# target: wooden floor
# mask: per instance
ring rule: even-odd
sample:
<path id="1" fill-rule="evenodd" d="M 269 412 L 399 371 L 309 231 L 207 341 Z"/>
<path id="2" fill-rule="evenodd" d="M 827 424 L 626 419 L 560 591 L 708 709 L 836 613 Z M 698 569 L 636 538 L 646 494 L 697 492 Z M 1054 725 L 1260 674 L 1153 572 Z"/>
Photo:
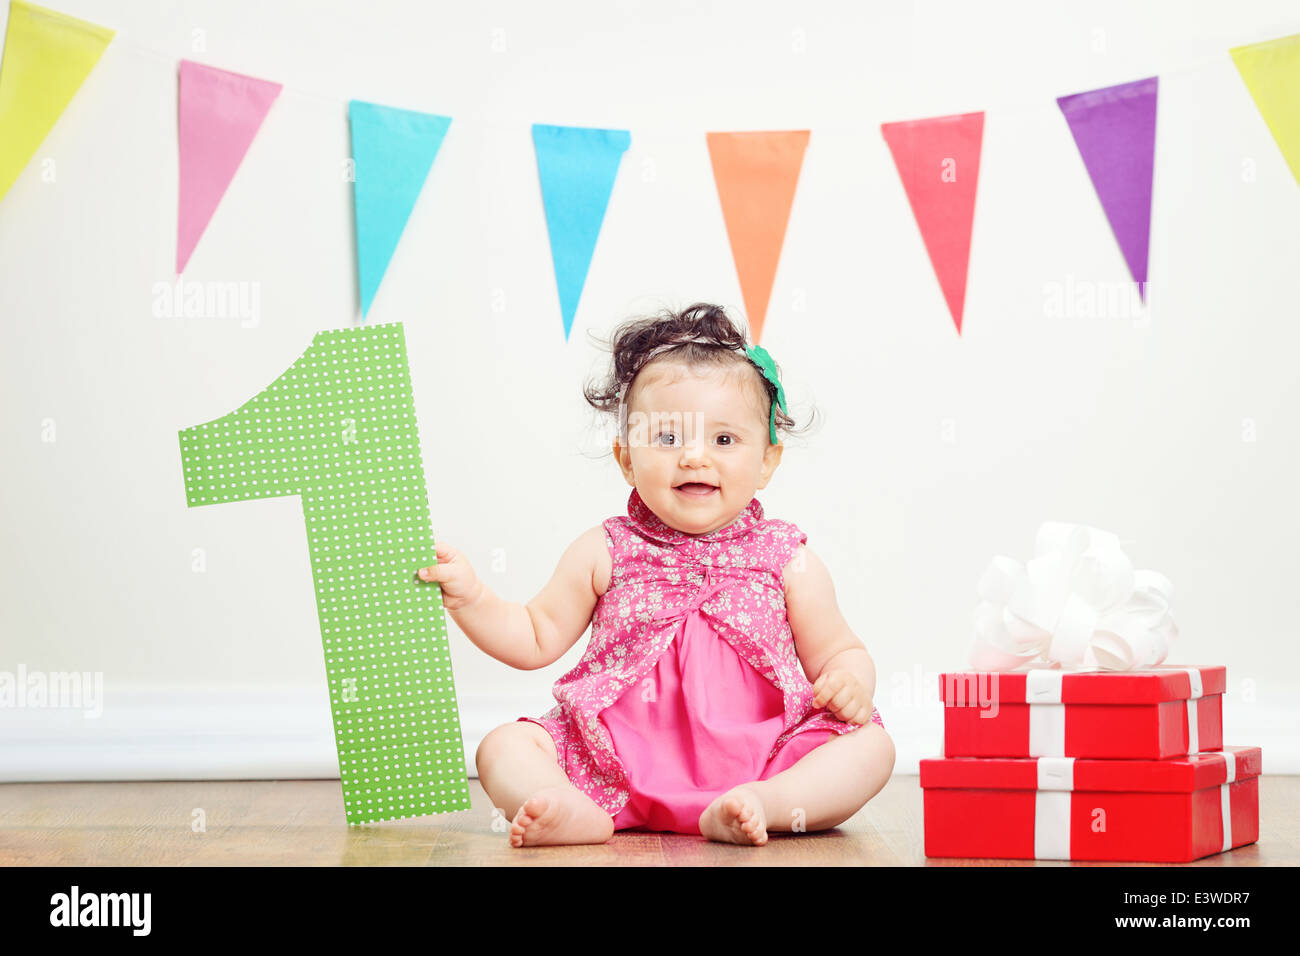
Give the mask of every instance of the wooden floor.
<path id="1" fill-rule="evenodd" d="M 55 865 L 99 866 L 352 865 L 456 866 L 553 865 L 675 866 L 756 865 L 1099 865 L 1048 861 L 962 860 L 928 859 L 923 854 L 922 795 L 916 775 L 896 775 L 862 811 L 837 829 L 815 833 L 773 833 L 765 847 L 721 845 L 697 836 L 620 831 L 606 844 L 594 846 L 511 848 L 504 830 L 493 831 L 492 806 L 476 778 L 469 781 L 473 809 L 457 813 L 353 828 L 346 826 L 338 780 L 0 784 L 0 866 Z M 1261 840 L 1254 844 L 1195 861 L 1192 866 L 1300 865 L 1300 776 L 1260 777 Z M 206 819 L 206 832 L 195 832 L 190 824 L 200 808 Z"/>

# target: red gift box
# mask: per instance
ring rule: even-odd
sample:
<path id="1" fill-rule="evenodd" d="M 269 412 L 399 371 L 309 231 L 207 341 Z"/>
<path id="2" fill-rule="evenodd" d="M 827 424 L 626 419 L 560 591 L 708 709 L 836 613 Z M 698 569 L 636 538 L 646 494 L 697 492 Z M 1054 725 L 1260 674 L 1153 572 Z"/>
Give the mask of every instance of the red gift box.
<path id="1" fill-rule="evenodd" d="M 944 703 L 944 754 L 949 757 L 1020 757 L 1059 756 L 1083 758 L 1160 759 L 1222 748 L 1222 696 L 1226 683 L 1225 666 L 1157 667 L 1127 671 L 1067 671 L 1045 667 L 1015 672 L 972 672 L 940 674 L 940 693 Z"/>
<path id="2" fill-rule="evenodd" d="M 1262 765 L 1259 747 L 1228 747 L 1222 751 L 1158 760 L 1094 760 L 1065 757 L 1013 758 L 933 758 L 920 760 L 920 784 L 923 789 L 925 855 L 935 857 L 1162 862 L 1186 862 L 1258 840 L 1258 776 Z"/>

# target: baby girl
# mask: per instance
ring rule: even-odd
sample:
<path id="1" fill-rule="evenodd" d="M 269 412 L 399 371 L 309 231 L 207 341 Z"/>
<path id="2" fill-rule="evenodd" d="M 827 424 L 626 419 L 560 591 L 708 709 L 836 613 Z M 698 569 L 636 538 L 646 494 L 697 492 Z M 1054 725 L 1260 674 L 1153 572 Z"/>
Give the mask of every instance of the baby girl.
<path id="1" fill-rule="evenodd" d="M 754 492 L 767 486 L 783 455 L 776 428 L 792 426 L 776 367 L 765 350 L 751 346 L 720 307 L 700 303 L 681 312 L 628 321 L 613 333 L 613 372 L 604 387 L 586 390 L 591 405 L 619 417 L 612 451 L 629 486 L 628 511 L 589 529 L 566 549 L 550 581 L 528 605 L 505 601 L 488 589 L 460 551 L 439 542 L 434 565 L 418 572 L 422 579 L 440 584 L 445 608 L 474 645 L 508 665 L 527 670 L 543 668 L 563 656 L 591 625 L 591 636 L 580 662 L 553 685 L 556 706 L 540 717 L 522 717 L 491 730 L 475 753 L 479 780 L 495 806 L 511 817 L 510 845 L 603 843 L 621 829 L 676 831 L 744 845 L 764 845 L 769 831 L 805 832 L 833 828 L 853 815 L 885 785 L 893 769 L 895 749 L 873 704 L 875 663 L 840 613 L 829 574 L 794 523 L 766 517 Z"/>

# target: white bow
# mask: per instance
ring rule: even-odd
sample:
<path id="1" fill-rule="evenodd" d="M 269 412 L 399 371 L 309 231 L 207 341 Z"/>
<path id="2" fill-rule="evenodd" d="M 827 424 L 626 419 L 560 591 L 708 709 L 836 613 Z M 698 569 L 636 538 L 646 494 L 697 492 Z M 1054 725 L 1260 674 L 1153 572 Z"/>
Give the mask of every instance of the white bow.
<path id="1" fill-rule="evenodd" d="M 994 557 L 979 584 L 981 601 L 974 613 L 975 640 L 971 651 L 971 665 L 978 670 L 1010 670 L 1039 658 L 1067 668 L 1126 670 L 1161 664 L 1178 632 L 1169 608 L 1170 582 L 1156 571 L 1135 570 L 1115 535 L 1085 526 L 1058 522 L 1044 522 L 1037 531 L 1035 557 L 1025 565 L 1006 557 Z"/>

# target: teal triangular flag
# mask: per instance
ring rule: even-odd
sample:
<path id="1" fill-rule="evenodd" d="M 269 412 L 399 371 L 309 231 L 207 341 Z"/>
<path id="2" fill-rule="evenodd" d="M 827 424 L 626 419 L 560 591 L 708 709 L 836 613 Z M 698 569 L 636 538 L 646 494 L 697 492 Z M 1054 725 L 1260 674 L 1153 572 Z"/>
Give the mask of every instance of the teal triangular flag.
<path id="1" fill-rule="evenodd" d="M 363 322 L 451 121 L 450 117 L 405 110 L 354 100 L 348 104 L 355 174 L 354 193 L 357 253 Z"/>
<path id="2" fill-rule="evenodd" d="M 608 202 L 623 154 L 630 145 L 630 131 L 534 124 L 532 128 L 553 261 L 567 342 Z"/>

